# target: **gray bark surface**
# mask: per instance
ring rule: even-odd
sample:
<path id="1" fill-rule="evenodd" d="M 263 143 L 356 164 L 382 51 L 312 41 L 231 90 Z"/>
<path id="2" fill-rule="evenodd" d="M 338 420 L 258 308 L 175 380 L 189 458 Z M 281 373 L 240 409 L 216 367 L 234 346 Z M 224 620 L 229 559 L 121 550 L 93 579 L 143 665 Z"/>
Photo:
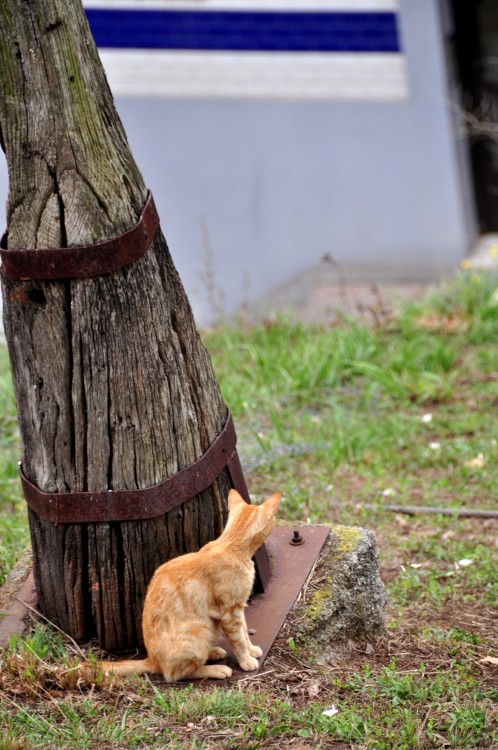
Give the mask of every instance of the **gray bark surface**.
<path id="1" fill-rule="evenodd" d="M 196 331 L 190 307 L 160 230 L 150 250 L 138 262 L 111 274 L 90 279 L 51 281 L 2 281 L 5 332 L 10 353 L 23 449 L 23 467 L 28 478 L 46 492 L 144 488 L 172 475 L 201 456 L 222 429 L 226 411 L 209 358 Z M 146 186 L 130 152 L 79 0 L 3 0 L 0 6 L 0 127 L 9 170 L 9 194 L 7 206 L 8 244 L 12 249 L 88 245 L 117 235 L 136 224 L 146 199 Z M 223 526 L 228 478 L 224 472 L 211 489 L 162 517 L 146 521 L 115 523 L 54 525 L 29 512 L 39 606 L 45 615 L 80 642 L 96 637 L 101 646 L 111 651 L 136 647 L 141 641 L 140 617 L 145 588 L 155 568 L 166 559 L 193 550 L 219 534 Z"/>

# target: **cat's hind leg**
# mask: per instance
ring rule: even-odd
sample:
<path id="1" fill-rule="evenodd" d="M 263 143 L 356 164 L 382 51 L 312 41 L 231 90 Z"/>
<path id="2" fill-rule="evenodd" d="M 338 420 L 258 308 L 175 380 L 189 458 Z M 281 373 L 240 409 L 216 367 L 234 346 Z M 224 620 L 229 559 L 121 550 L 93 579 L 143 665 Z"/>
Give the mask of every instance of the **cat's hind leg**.
<path id="1" fill-rule="evenodd" d="M 203 679 L 224 679 L 230 677 L 232 674 L 232 670 L 229 666 L 218 664 L 220 665 L 204 665 L 200 667 L 188 676 L 192 678 Z"/>
<path id="2" fill-rule="evenodd" d="M 202 659 L 194 658 L 186 658 L 183 656 L 181 660 L 176 662 L 170 661 L 163 672 L 164 679 L 168 682 L 174 682 L 189 679 L 226 679 L 232 675 L 232 669 L 225 665 L 221 664 L 207 664 Z"/>
<path id="3" fill-rule="evenodd" d="M 161 670 L 166 681 L 171 682 L 187 679 L 224 679 L 231 676 L 232 670 L 224 665 L 206 665 L 209 658 L 221 659 L 227 654 L 223 649 L 214 647 L 215 638 L 218 634 L 211 624 L 195 621 L 191 621 L 176 630 L 175 634 L 170 636 L 161 651 Z"/>
<path id="4" fill-rule="evenodd" d="M 223 648 L 213 645 L 219 641 L 222 635 L 222 630 L 220 624 L 215 621 L 211 621 L 212 644 L 207 658 L 211 661 L 218 661 L 226 657 L 227 653 Z"/>
<path id="5" fill-rule="evenodd" d="M 221 664 L 202 664 L 198 661 L 190 661 L 192 662 L 182 664 L 181 667 L 176 669 L 170 665 L 162 674 L 166 682 L 173 682 L 191 679 L 226 679 L 232 675 L 232 669 L 225 665 Z"/>
<path id="6" fill-rule="evenodd" d="M 211 649 L 209 653 L 208 658 L 210 661 L 217 661 L 225 658 L 227 654 L 227 653 L 223 648 L 219 647 L 216 646 Z"/>

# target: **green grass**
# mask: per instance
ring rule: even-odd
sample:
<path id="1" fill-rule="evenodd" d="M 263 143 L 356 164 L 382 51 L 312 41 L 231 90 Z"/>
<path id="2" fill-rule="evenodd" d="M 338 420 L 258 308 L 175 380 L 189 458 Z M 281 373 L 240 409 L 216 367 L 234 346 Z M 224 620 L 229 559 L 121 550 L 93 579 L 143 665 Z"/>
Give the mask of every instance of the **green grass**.
<path id="1" fill-rule="evenodd" d="M 24 502 L 21 498 L 18 469 L 18 462 L 20 458 L 20 441 L 17 426 L 15 402 L 6 347 L 0 344 L 0 586 L 4 582 L 5 576 L 21 553 L 28 542 L 29 536 L 27 526 L 27 518 Z"/>
<path id="2" fill-rule="evenodd" d="M 452 508 L 498 508 L 498 346 L 497 278 L 492 275 L 460 274 L 420 303 L 407 305 L 399 315 L 372 324 L 347 317 L 334 326 L 305 326 L 285 317 L 246 328 L 221 327 L 204 335 L 226 400 L 233 413 L 247 480 L 254 497 L 283 491 L 282 519 L 362 525 L 376 532 L 389 602 L 388 616 L 389 636 L 372 645 L 360 643 L 348 660 L 321 667 L 291 638 L 279 643 L 265 663 L 264 674 L 232 686 L 168 688 L 159 680 L 131 677 L 108 686 L 99 678 L 93 687 L 79 683 L 74 668 L 81 657 L 68 640 L 40 623 L 27 636 L 13 641 L 0 655 L 0 750 L 31 750 L 35 748 L 93 748 L 222 749 L 297 747 L 373 750 L 498 748 L 498 669 L 481 661 L 486 655 L 497 656 L 496 625 L 498 610 L 497 521 L 438 515 L 397 515 L 385 509 L 390 504 Z M 0 576 L 6 574 L 27 540 L 26 517 L 16 477 L 19 443 L 5 351 L 0 352 L 0 443 Z M 322 712 L 333 704 L 339 710 L 330 717 Z"/>

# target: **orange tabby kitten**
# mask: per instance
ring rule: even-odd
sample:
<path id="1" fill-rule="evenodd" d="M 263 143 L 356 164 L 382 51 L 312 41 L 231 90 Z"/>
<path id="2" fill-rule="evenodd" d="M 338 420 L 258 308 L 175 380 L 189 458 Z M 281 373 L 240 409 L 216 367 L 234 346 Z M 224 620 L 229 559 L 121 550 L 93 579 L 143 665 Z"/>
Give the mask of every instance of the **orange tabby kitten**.
<path id="1" fill-rule="evenodd" d="M 235 490 L 231 490 L 228 499 L 229 516 L 225 529 L 219 538 L 208 543 L 197 552 L 177 557 L 160 566 L 153 576 L 148 588 L 143 611 L 143 633 L 147 654 L 147 659 L 101 663 L 105 671 L 123 675 L 148 672 L 159 673 L 169 682 L 190 678 L 214 678 L 221 679 L 231 676 L 232 670 L 226 665 L 206 665 L 207 660 L 221 660 L 227 655 L 217 644 L 222 632 L 227 636 L 240 667 L 246 671 L 257 670 L 261 649 L 250 642 L 244 614 L 244 609 L 253 587 L 255 572 L 252 555 L 271 533 L 281 495 L 275 493 L 260 506 L 248 505 Z"/>

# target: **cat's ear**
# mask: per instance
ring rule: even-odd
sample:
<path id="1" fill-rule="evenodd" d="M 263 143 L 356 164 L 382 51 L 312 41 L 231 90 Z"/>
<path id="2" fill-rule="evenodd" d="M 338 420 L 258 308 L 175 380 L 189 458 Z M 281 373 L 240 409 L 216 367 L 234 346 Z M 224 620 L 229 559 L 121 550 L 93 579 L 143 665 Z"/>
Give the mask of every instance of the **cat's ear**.
<path id="1" fill-rule="evenodd" d="M 281 498 L 281 493 L 276 493 L 271 496 L 264 502 L 264 508 L 270 512 L 272 516 L 276 515 L 279 505 Z"/>
<path id="2" fill-rule="evenodd" d="M 235 489 L 231 489 L 228 496 L 228 508 L 230 512 L 236 507 L 241 504 L 246 503 L 242 497 Z"/>

